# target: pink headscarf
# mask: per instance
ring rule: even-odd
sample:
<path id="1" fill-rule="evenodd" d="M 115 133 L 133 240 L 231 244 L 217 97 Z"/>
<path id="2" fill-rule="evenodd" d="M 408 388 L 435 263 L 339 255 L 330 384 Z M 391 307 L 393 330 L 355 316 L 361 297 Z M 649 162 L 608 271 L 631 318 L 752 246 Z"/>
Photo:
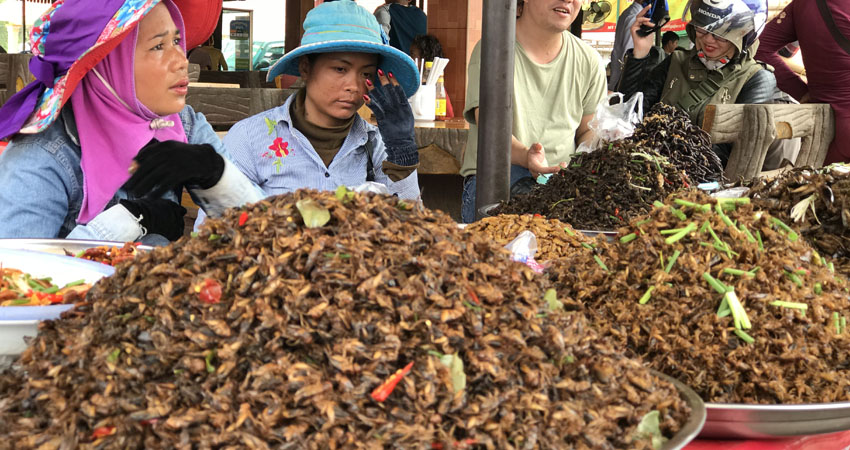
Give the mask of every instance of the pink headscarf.
<path id="1" fill-rule="evenodd" d="M 87 223 L 100 213 L 130 176 L 128 171 L 133 159 L 144 146 L 154 138 L 160 141 L 171 140 L 188 142 L 178 113 L 160 118 L 137 100 L 134 79 L 134 60 L 138 26 L 125 37 L 126 38 L 84 77 L 70 99 L 74 111 L 81 148 L 81 165 L 83 176 L 83 200 L 77 222 L 83 224 Z M 170 0 L 163 0 L 182 37 L 181 44 L 185 54 L 185 31 L 182 18 L 178 9 Z M 159 118 L 174 122 L 173 126 L 157 129 L 151 129 L 152 120 Z M 114 90 L 115 95 L 93 71 L 98 72 Z"/>

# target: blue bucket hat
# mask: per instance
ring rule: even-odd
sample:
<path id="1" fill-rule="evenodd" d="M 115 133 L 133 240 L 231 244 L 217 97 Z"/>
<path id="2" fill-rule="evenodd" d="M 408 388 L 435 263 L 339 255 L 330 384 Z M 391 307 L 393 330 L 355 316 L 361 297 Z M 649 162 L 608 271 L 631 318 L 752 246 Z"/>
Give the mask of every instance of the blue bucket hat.
<path id="1" fill-rule="evenodd" d="M 408 55 L 389 45 L 389 41 L 376 19 L 369 11 L 358 5 L 352 0 L 324 2 L 308 12 L 304 24 L 305 31 L 300 46 L 285 55 L 270 68 L 267 77 L 267 81 L 273 81 L 275 77 L 281 74 L 300 76 L 298 64 L 301 56 L 318 53 L 345 52 L 371 53 L 379 55 L 379 67 L 385 72 L 393 74 L 400 84 L 408 98 L 414 94 L 420 86 L 420 75 L 415 63 Z"/>

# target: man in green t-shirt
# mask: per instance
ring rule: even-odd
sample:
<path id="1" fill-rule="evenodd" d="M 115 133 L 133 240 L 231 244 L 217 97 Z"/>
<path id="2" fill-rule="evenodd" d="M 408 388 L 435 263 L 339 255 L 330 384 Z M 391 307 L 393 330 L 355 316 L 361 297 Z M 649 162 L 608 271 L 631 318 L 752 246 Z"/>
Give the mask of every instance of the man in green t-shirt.
<path id="1" fill-rule="evenodd" d="M 535 177 L 539 174 L 558 172 L 560 164 L 567 162 L 579 144 L 590 141 L 594 135 L 587 123 L 593 118 L 597 106 L 606 93 L 606 80 L 598 53 L 568 31 L 582 4 L 582 0 L 570 0 L 553 6 L 550 0 L 518 0 L 517 11 L 513 98 L 513 124 L 511 149 L 511 187 L 525 177 Z M 465 177 L 462 200 L 462 222 L 469 223 L 475 219 L 475 176 L 477 161 L 477 152 L 480 63 L 480 41 L 473 50 L 468 68 L 468 84 L 464 116 L 471 125 L 460 174 Z"/>

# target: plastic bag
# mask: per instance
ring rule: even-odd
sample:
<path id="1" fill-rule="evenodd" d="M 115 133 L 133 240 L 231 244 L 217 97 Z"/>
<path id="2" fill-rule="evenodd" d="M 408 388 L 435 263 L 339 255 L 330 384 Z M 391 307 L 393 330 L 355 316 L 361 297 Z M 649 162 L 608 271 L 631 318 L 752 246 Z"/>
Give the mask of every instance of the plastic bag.
<path id="1" fill-rule="evenodd" d="M 526 230 L 522 232 L 513 240 L 504 247 L 511 252 L 513 261 L 524 263 L 537 273 L 542 273 L 545 267 L 538 263 L 534 260 L 534 256 L 538 248 L 536 237 L 531 231 Z"/>
<path id="2" fill-rule="evenodd" d="M 590 152 L 598 148 L 601 141 L 613 141 L 623 139 L 632 135 L 636 125 L 641 122 L 643 114 L 643 93 L 638 91 L 628 102 L 624 102 L 622 93 L 613 93 L 606 97 L 597 107 L 595 117 L 587 124 L 595 133 L 595 137 L 589 144 L 583 143 L 578 147 L 577 152 Z M 610 100 L 615 97 L 619 97 L 619 103 L 611 105 Z"/>

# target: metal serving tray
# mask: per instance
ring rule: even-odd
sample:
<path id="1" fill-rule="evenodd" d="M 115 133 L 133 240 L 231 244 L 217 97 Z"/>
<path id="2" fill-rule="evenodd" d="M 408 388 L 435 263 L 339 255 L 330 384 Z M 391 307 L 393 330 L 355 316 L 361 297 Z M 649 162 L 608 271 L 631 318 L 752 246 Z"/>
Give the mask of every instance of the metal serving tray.
<path id="1" fill-rule="evenodd" d="M 678 380 L 661 373 L 654 370 L 649 370 L 652 374 L 672 383 L 677 389 L 687 404 L 691 409 L 691 413 L 686 422 L 678 432 L 661 447 L 662 450 L 678 450 L 683 448 L 698 436 L 706 421 L 706 408 L 704 403 L 700 397 L 690 388 Z"/>
<path id="2" fill-rule="evenodd" d="M 124 246 L 125 242 L 109 241 L 87 240 L 59 239 L 0 239 L 0 248 L 35 251 L 60 255 L 66 255 L 65 251 L 75 254 L 90 248 L 102 246 L 116 247 L 120 248 Z M 148 251 L 153 247 L 143 245 L 139 245 L 136 249 Z"/>
<path id="3" fill-rule="evenodd" d="M 81 279 L 93 284 L 102 278 L 114 274 L 114 268 L 107 265 L 77 258 L 26 250 L 0 248 L 0 265 L 24 271 L 36 277 L 51 277 L 54 283 L 60 286 Z M 27 347 L 25 337 L 37 335 L 37 325 L 40 320 L 56 319 L 65 311 L 74 306 L 61 304 L 44 306 L 10 306 L 0 307 L 0 355 L 17 355 Z"/>
<path id="4" fill-rule="evenodd" d="M 836 432 L 850 429 L 850 402 L 837 402 L 833 403 L 784 405 L 757 405 L 706 403 L 707 420 L 699 437 L 738 439 L 768 439 Z"/>

